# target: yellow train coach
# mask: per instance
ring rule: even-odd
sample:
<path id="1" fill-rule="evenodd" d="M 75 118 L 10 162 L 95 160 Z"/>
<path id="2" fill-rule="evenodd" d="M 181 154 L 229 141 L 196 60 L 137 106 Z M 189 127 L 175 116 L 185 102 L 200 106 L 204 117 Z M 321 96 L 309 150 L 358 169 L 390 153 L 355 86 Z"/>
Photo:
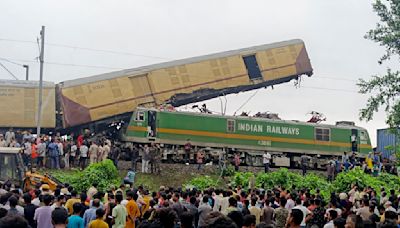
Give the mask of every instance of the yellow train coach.
<path id="1" fill-rule="evenodd" d="M 241 49 L 158 64 L 115 72 L 84 78 L 62 82 L 58 86 L 58 96 L 64 127 L 76 126 L 129 113 L 139 106 L 153 107 L 166 103 L 176 106 L 208 99 L 225 94 L 234 93 L 286 82 L 304 75 L 312 76 L 312 67 L 303 40 L 296 39 L 287 41 Z"/>
<path id="2" fill-rule="evenodd" d="M 34 81 L 0 80 L 0 127 L 3 128 L 11 127 L 22 128 L 36 128 L 38 112 L 39 82 Z M 43 91 L 42 95 L 43 101 L 41 120 L 41 126 L 44 128 L 55 128 L 55 84 L 51 82 L 43 82 Z"/>

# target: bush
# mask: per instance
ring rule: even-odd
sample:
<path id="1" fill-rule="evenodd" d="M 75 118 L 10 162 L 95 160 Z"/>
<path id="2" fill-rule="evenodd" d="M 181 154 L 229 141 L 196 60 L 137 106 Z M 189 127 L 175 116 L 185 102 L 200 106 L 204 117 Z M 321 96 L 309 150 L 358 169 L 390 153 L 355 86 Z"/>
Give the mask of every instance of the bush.
<path id="1" fill-rule="evenodd" d="M 222 177 L 229 177 L 234 175 L 235 174 L 235 170 L 233 165 L 227 165 L 225 169 L 223 169 L 222 173 Z"/>
<path id="2" fill-rule="evenodd" d="M 274 172 L 264 173 L 260 172 L 257 176 L 256 181 L 258 187 L 261 187 L 271 189 L 275 187 L 284 187 L 288 189 L 292 188 L 292 186 L 298 186 L 302 182 L 303 176 L 300 175 L 296 173 L 290 172 L 285 168 L 280 168 L 280 169 Z"/>
<path id="3" fill-rule="evenodd" d="M 212 187 L 216 187 L 218 183 L 218 180 L 209 176 L 205 175 L 206 176 L 202 176 L 196 177 L 192 179 L 187 183 L 184 186 L 184 188 L 195 188 L 201 190 L 203 190 Z"/>
<path id="4" fill-rule="evenodd" d="M 335 180 L 332 185 L 333 185 L 333 189 L 337 192 L 347 192 L 350 190 L 352 185 L 354 184 L 358 185 L 361 190 L 366 187 L 369 186 L 380 192 L 380 188 L 384 186 L 385 184 L 377 178 L 371 176 L 371 175 L 365 173 L 360 169 L 358 167 L 347 172 L 342 172 L 338 174 Z"/>
<path id="5" fill-rule="evenodd" d="M 385 173 L 383 173 L 377 177 L 378 180 L 386 184 L 386 191 L 389 191 L 391 189 L 395 189 L 395 190 L 399 188 L 400 184 L 400 178 L 397 176 L 391 174 Z"/>
<path id="6" fill-rule="evenodd" d="M 231 184 L 233 187 L 237 187 L 239 186 L 243 188 L 247 189 L 248 185 L 249 185 L 249 181 L 250 177 L 254 176 L 255 175 L 251 172 L 235 172 L 235 173 L 232 178 Z"/>
<path id="7" fill-rule="evenodd" d="M 53 173 L 54 177 L 60 180 L 61 182 L 68 183 L 72 186 L 78 191 L 86 191 L 93 183 L 97 183 L 98 187 L 97 189 L 101 191 L 105 191 L 109 189 L 110 185 L 118 185 L 122 182 L 118 174 L 118 170 L 114 165 L 112 161 L 107 159 L 107 160 L 101 162 L 95 163 L 90 165 L 81 172 L 77 172 L 72 174 L 70 173 L 59 172 Z"/>

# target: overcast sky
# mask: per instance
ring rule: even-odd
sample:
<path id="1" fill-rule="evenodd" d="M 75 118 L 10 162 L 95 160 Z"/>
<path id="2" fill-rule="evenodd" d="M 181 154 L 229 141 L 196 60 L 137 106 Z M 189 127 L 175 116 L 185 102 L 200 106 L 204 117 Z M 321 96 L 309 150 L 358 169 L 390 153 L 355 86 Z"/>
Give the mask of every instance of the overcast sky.
<path id="1" fill-rule="evenodd" d="M 309 111 L 319 111 L 326 115 L 328 124 L 340 120 L 354 121 L 359 125 L 368 129 L 374 145 L 376 144 L 376 129 L 385 127 L 385 116 L 382 111 L 370 123 L 358 121 L 359 109 L 364 106 L 367 97 L 357 94 L 356 80 L 384 72 L 388 65 L 378 65 L 377 60 L 384 54 L 384 49 L 371 41 L 363 39 L 364 34 L 378 22 L 369 0 L 340 0 L 332 1 L 310 0 L 261 0 L 257 1 L 229 0 L 148 0 L 144 1 L 122 0 L 115 1 L 95 0 L 43 0 L 31 1 L 1 0 L 0 5 L 0 58 L 5 58 L 21 64 L 29 64 L 31 78 L 37 80 L 39 76 L 39 64 L 34 60 L 38 55 L 38 47 L 35 43 L 42 25 L 46 25 L 46 34 L 45 61 L 44 80 L 56 82 L 89 76 L 121 69 L 224 51 L 297 38 L 304 40 L 315 73 L 311 78 L 303 77 L 299 88 L 294 87 L 293 82 L 258 91 L 256 95 L 245 103 L 256 91 L 227 96 L 227 112 L 232 115 L 241 105 L 246 104 L 238 112 L 249 111 L 253 114 L 259 111 L 269 111 L 278 113 L 284 119 L 307 120 Z M 1 60 L 18 78 L 23 79 L 25 73 L 23 67 Z M 207 102 L 212 110 L 221 111 L 219 99 L 214 99 Z M 13 79 L 6 71 L 0 68 L 0 79 Z M 31 42 L 18 42 L 9 40 L 29 41 Z M 100 50 L 108 50 L 114 52 L 104 52 Z"/>

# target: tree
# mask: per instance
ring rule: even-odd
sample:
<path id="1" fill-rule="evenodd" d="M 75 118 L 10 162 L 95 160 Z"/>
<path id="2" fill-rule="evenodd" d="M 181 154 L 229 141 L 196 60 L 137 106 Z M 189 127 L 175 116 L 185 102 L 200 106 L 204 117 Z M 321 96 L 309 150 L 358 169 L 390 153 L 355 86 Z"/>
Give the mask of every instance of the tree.
<path id="1" fill-rule="evenodd" d="M 384 107 L 387 114 L 386 122 L 390 127 L 395 128 L 400 127 L 400 72 L 397 70 L 388 69 L 385 75 L 374 75 L 371 79 L 367 80 L 360 79 L 357 84 L 359 87 L 359 92 L 362 94 L 371 94 L 367 102 L 366 107 L 360 110 L 360 120 L 372 120 L 374 114 L 378 111 L 380 107 Z M 376 0 L 373 4 L 373 9 L 377 14 L 380 19 L 375 28 L 367 32 L 365 38 L 373 41 L 386 48 L 386 53 L 379 59 L 378 63 L 381 64 L 385 61 L 394 57 L 398 59 L 400 56 L 400 0 Z"/>

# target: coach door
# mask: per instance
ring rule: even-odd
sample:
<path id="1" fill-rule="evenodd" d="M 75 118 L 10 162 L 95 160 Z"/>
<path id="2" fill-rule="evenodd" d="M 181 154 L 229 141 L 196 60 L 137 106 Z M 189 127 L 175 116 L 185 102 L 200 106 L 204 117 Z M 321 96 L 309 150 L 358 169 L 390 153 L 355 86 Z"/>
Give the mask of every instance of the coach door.
<path id="1" fill-rule="evenodd" d="M 148 111 L 148 137 L 151 138 L 155 138 L 157 136 L 156 127 L 157 120 L 156 116 L 157 112 L 155 111 Z"/>
<path id="2" fill-rule="evenodd" d="M 354 152 L 358 152 L 358 147 L 359 149 L 358 142 L 358 130 L 356 129 L 352 129 L 351 131 L 351 135 L 350 139 L 351 143 L 351 150 Z"/>
<path id="3" fill-rule="evenodd" d="M 258 65 L 257 60 L 255 55 L 250 55 L 248 56 L 243 56 L 243 58 L 250 80 L 262 79 L 262 75 Z"/>

